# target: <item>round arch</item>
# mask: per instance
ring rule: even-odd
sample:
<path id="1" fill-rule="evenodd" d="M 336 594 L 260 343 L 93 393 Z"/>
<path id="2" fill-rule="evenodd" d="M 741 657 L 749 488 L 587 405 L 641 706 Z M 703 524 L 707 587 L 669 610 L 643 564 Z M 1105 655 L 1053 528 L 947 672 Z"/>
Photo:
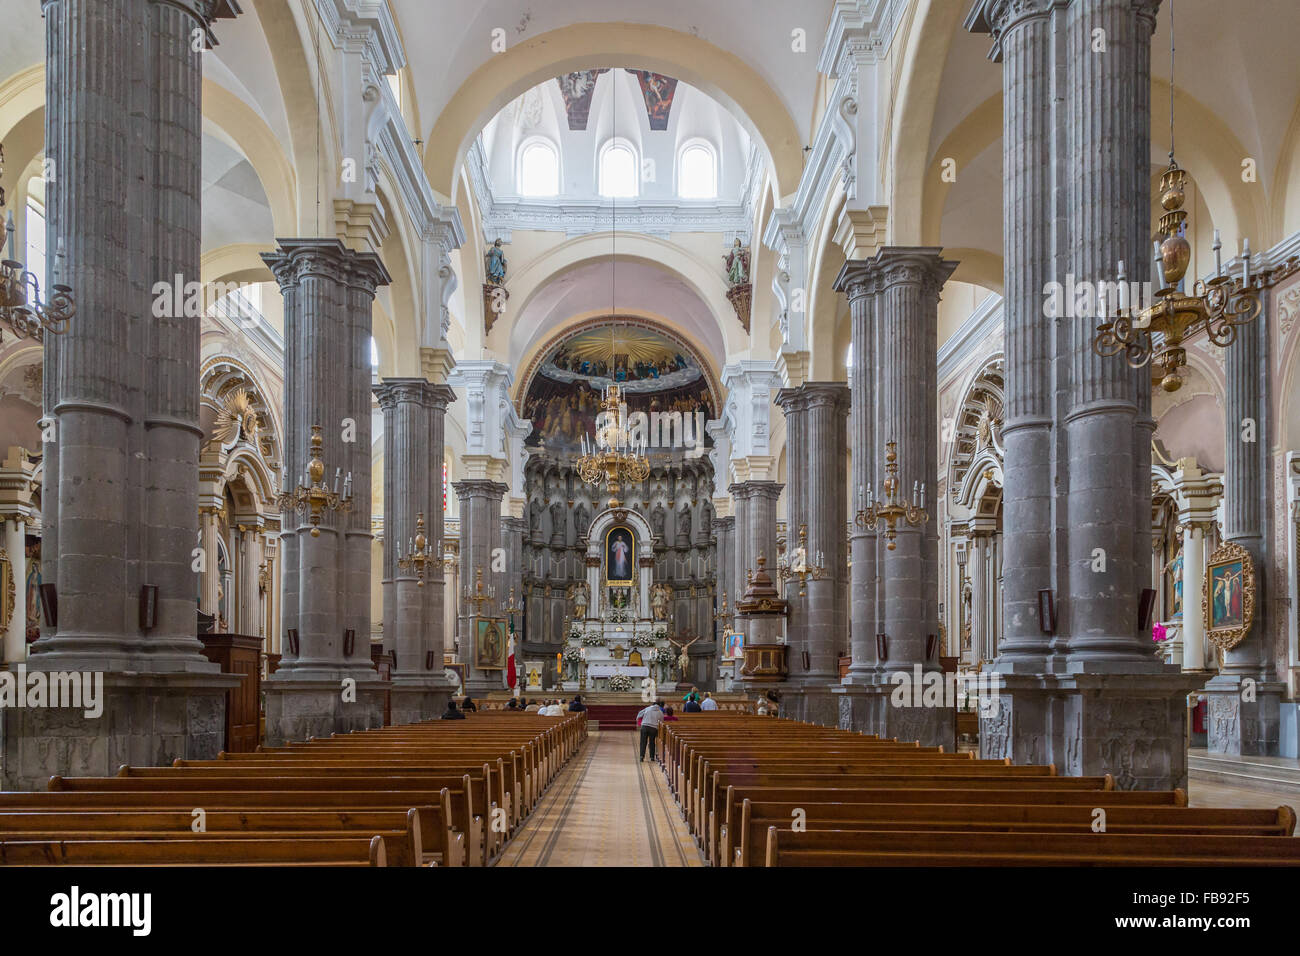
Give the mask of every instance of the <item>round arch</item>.
<path id="1" fill-rule="evenodd" d="M 802 139 L 782 100 L 761 75 L 739 57 L 695 35 L 648 24 L 614 23 L 582 23 L 554 29 L 492 55 L 462 82 L 433 126 L 425 152 L 425 168 L 435 192 L 450 196 L 472 140 L 494 114 L 528 89 L 564 73 L 610 66 L 649 70 L 672 76 L 703 91 L 730 109 L 766 154 L 779 196 L 795 190 L 802 171 Z"/>

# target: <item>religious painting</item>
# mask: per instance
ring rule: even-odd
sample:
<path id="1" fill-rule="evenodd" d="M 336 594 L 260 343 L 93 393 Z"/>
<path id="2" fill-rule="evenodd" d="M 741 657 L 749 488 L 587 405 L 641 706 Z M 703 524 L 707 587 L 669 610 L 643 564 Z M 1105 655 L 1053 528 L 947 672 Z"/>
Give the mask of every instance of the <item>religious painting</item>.
<path id="1" fill-rule="evenodd" d="M 1216 549 L 1208 561 L 1203 596 L 1203 610 L 1208 639 L 1217 647 L 1224 650 L 1234 647 L 1245 638 L 1253 622 L 1255 593 L 1255 583 L 1253 562 L 1249 553 L 1239 545 L 1228 543 Z"/>
<path id="2" fill-rule="evenodd" d="M 16 599 L 16 588 L 12 561 L 5 548 L 0 548 L 0 630 L 8 627 L 15 609 Z"/>
<path id="3" fill-rule="evenodd" d="M 727 632 L 724 637 L 723 659 L 737 659 L 743 657 L 743 634 L 740 632 Z"/>
<path id="4" fill-rule="evenodd" d="M 646 70 L 628 70 L 637 76 L 645 102 L 650 130 L 655 131 L 663 131 L 667 129 L 678 80 Z"/>
<path id="5" fill-rule="evenodd" d="M 666 332 L 636 325 L 636 319 L 626 319 L 612 329 L 607 325 L 588 326 L 558 340 L 547 350 L 530 373 L 521 412 L 534 426 L 525 443 L 532 448 L 541 445 L 557 453 L 574 453 L 580 448 L 583 437 L 593 440 L 603 391 L 610 384 L 619 384 L 629 419 L 640 413 L 650 416 L 657 411 L 670 426 L 660 425 L 657 432 L 646 436 L 652 447 L 690 446 L 687 437 L 710 448 L 713 440 L 700 423 L 713 419 L 715 404 L 709 378 L 689 348 Z M 659 444 L 666 437 L 669 445 Z"/>
<path id="6" fill-rule="evenodd" d="M 1168 565 L 1166 571 L 1166 593 L 1168 597 L 1168 620 L 1181 620 L 1183 613 L 1184 596 L 1183 591 L 1183 576 L 1184 560 L 1183 549 L 1180 547 L 1172 561 Z"/>
<path id="7" fill-rule="evenodd" d="M 632 530 L 625 526 L 614 526 L 607 532 L 605 544 L 605 570 L 606 584 L 632 586 L 636 559 L 635 546 L 635 536 Z"/>
<path id="8" fill-rule="evenodd" d="M 476 622 L 475 639 L 475 665 L 479 670 L 504 669 L 506 665 L 506 629 L 504 619 L 478 618 Z"/>
<path id="9" fill-rule="evenodd" d="M 41 608 L 40 593 L 42 580 L 41 575 L 41 543 L 39 539 L 33 544 L 26 545 L 26 637 L 27 643 L 32 643 L 40 637 L 40 620 Z"/>
<path id="10" fill-rule="evenodd" d="M 587 129 L 590 109 L 597 79 L 602 74 L 609 71 L 607 67 L 567 73 L 556 78 L 565 106 L 568 129 L 576 131 L 583 131 Z"/>

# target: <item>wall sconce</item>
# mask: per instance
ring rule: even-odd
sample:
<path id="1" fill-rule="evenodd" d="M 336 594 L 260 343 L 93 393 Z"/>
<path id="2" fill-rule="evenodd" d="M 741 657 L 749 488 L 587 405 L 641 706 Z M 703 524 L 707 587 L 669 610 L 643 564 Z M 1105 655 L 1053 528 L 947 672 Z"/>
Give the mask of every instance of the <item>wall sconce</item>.
<path id="1" fill-rule="evenodd" d="M 285 633 L 285 637 L 290 651 L 296 657 L 299 653 L 299 633 L 297 628 L 287 628 Z"/>
<path id="2" fill-rule="evenodd" d="M 353 656 L 355 645 L 355 638 L 356 634 L 355 629 L 346 629 L 344 632 L 343 649 L 345 658 Z"/>
<path id="3" fill-rule="evenodd" d="M 1056 613 L 1052 589 L 1039 589 L 1038 594 L 1038 611 L 1040 630 L 1045 634 L 1054 634 L 1056 627 Z"/>
<path id="4" fill-rule="evenodd" d="M 142 630 L 151 630 L 156 624 L 157 605 L 158 595 L 158 585 L 141 585 L 139 601 L 139 625 Z"/>
<path id="5" fill-rule="evenodd" d="M 888 660 L 888 642 L 887 635 L 879 632 L 876 636 L 876 649 L 878 660 L 882 662 Z"/>

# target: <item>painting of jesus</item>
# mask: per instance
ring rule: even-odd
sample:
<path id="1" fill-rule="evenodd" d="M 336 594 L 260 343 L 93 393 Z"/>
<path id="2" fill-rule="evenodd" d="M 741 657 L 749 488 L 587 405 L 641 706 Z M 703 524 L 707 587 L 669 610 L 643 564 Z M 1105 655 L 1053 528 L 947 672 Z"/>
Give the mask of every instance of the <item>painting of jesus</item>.
<path id="1" fill-rule="evenodd" d="M 616 526 L 607 533 L 605 565 L 607 583 L 629 585 L 633 584 L 633 571 L 635 536 L 628 527 Z"/>

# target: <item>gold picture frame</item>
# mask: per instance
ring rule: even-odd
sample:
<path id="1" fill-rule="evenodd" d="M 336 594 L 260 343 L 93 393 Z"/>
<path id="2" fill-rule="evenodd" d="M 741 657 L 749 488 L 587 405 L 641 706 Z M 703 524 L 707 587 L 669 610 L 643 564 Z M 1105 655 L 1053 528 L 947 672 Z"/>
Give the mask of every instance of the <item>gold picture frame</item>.
<path id="1" fill-rule="evenodd" d="M 636 533 L 627 525 L 616 525 L 607 530 L 604 546 L 604 562 L 605 582 L 607 586 L 631 586 L 635 585 L 636 551 Z M 627 547 L 626 559 L 628 571 L 627 578 L 617 578 L 613 576 L 615 560 L 613 546 L 616 535 Z"/>
<path id="2" fill-rule="evenodd" d="M 1241 643 L 1250 632 L 1255 612 L 1256 586 L 1255 569 L 1251 555 L 1246 549 L 1234 543 L 1226 543 L 1214 550 L 1207 563 L 1202 596 L 1202 612 L 1208 641 L 1221 650 L 1229 650 Z"/>
<path id="3" fill-rule="evenodd" d="M 507 632 L 505 619 L 487 618 L 476 618 L 475 623 L 475 667 L 481 670 L 495 670 L 504 669 L 506 665 Z"/>
<path id="4" fill-rule="evenodd" d="M 16 586 L 12 560 L 4 548 L 0 546 L 0 630 L 7 629 L 12 619 L 16 604 Z"/>

